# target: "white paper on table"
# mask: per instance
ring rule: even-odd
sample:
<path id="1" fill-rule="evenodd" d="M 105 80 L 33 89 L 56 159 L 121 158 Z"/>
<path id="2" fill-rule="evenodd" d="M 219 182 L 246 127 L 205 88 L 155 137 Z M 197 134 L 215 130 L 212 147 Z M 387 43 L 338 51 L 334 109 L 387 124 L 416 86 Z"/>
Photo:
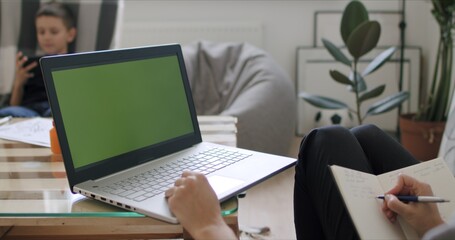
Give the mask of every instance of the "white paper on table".
<path id="1" fill-rule="evenodd" d="M 48 118 L 38 118 L 40 117 L 22 121 L 16 123 L 8 124 L 0 126 L 0 138 L 10 140 L 23 142 L 27 143 L 46 147 L 50 147 L 50 137 L 49 132 L 52 127 L 52 119 Z"/>

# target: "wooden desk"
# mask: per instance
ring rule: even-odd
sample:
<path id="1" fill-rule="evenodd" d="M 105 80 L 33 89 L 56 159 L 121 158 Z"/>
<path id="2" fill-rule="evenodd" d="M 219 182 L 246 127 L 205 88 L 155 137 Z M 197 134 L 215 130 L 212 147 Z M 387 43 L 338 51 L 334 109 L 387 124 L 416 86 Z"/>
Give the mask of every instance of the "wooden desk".
<path id="1" fill-rule="evenodd" d="M 49 149 L 24 143 L 0 140 L 0 238 L 11 239 L 47 239 L 51 238 L 58 239 L 68 238 L 93 239 L 160 238 L 189 238 L 180 225 L 170 224 L 132 212 L 128 212 L 118 208 L 78 195 L 72 194 L 69 190 L 61 155 L 53 155 Z M 235 118 L 229 117 L 205 116 L 200 118 L 200 127 L 204 140 L 235 146 L 236 142 Z M 237 214 L 235 213 L 224 217 L 225 221 L 236 231 L 238 231 Z"/>

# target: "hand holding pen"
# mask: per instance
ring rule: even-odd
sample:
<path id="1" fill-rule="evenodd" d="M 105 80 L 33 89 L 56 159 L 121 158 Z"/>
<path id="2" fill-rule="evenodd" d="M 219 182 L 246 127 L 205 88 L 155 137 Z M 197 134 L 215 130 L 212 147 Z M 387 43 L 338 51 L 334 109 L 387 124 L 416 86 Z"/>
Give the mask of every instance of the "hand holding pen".
<path id="1" fill-rule="evenodd" d="M 384 200 L 382 210 L 386 216 L 391 222 L 395 222 L 398 215 L 414 229 L 415 229 L 420 237 L 421 237 L 430 229 L 444 223 L 439 212 L 437 204 L 434 203 L 435 200 L 447 200 L 435 197 L 434 196 L 431 187 L 428 183 L 421 182 L 414 178 L 404 174 L 399 174 L 397 184 L 384 195 Z M 420 203 L 424 201 L 428 201 L 425 203 Z M 398 197 L 402 199 L 401 201 Z"/>

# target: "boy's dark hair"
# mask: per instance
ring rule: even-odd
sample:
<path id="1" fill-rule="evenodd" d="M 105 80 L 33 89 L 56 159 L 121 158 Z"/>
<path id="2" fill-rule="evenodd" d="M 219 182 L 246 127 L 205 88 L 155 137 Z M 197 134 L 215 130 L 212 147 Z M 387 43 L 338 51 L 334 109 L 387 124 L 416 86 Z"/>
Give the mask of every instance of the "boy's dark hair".
<path id="1" fill-rule="evenodd" d="M 64 24 L 67 28 L 68 29 L 75 28 L 75 22 L 74 17 L 70 9 L 66 6 L 60 3 L 56 2 L 51 2 L 41 5 L 41 6 L 38 10 L 35 16 L 35 19 L 42 16 L 50 16 L 57 17 L 62 19 Z"/>

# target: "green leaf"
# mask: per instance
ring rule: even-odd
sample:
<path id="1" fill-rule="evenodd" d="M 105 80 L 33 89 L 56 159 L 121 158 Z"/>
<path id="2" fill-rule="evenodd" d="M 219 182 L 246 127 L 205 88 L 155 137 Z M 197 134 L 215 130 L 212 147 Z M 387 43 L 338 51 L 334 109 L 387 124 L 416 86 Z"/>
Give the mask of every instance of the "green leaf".
<path id="1" fill-rule="evenodd" d="M 362 56 L 366 54 L 376 46 L 379 40 L 381 29 L 380 24 L 376 21 L 369 21 L 363 23 L 355 29 L 353 31 L 349 37 L 346 45 L 350 53 L 354 58 L 354 60 L 358 60 Z"/>
<path id="2" fill-rule="evenodd" d="M 369 21 L 368 13 L 366 9 L 362 3 L 358 1 L 351 1 L 346 7 L 344 10 L 341 22 L 340 29 L 341 35 L 343 40 L 346 46 L 349 37 L 354 29 L 358 27 L 361 23 L 368 21 Z"/>
<path id="3" fill-rule="evenodd" d="M 401 92 L 394 95 L 390 96 L 389 96 L 375 103 L 369 107 L 365 115 L 365 116 L 369 116 L 381 114 L 389 111 L 397 107 L 403 102 L 409 98 L 409 92 Z"/>
<path id="4" fill-rule="evenodd" d="M 369 91 L 368 91 L 360 96 L 358 102 L 359 100 L 359 104 L 360 103 L 366 100 L 376 97 L 380 95 L 384 92 L 385 88 L 385 84 L 383 84 Z"/>
<path id="5" fill-rule="evenodd" d="M 329 72 L 331 77 L 336 81 L 342 84 L 349 85 L 353 86 L 354 84 L 348 77 L 336 70 L 330 70 Z"/>
<path id="6" fill-rule="evenodd" d="M 440 12 L 444 12 L 444 7 L 441 5 L 443 5 L 442 1 L 436 0 L 432 0 L 433 5 L 434 9 L 434 11 Z"/>
<path id="7" fill-rule="evenodd" d="M 435 11 L 437 11 L 445 15 L 451 15 L 451 11 L 453 6 L 454 3 L 455 5 L 455 1 L 451 0 L 432 0 L 433 6 Z"/>
<path id="8" fill-rule="evenodd" d="M 350 108 L 346 104 L 340 101 L 333 99 L 325 97 L 310 94 L 303 92 L 299 94 L 299 97 L 303 99 L 310 104 L 316 107 L 326 109 L 343 109 Z"/>
<path id="9" fill-rule="evenodd" d="M 368 88 L 367 87 L 366 83 L 363 77 L 357 72 L 356 71 L 355 77 L 356 75 L 357 87 L 357 92 L 359 92 L 359 93 L 364 91 Z M 349 79 L 354 83 L 354 75 L 352 71 L 349 77 Z M 354 92 L 354 85 L 353 83 L 352 87 L 349 87 L 348 90 L 352 92 Z"/>
<path id="10" fill-rule="evenodd" d="M 362 76 L 366 76 L 377 70 L 379 68 L 386 62 L 390 59 L 396 50 L 396 47 L 390 47 L 390 48 L 384 51 L 376 57 L 375 58 L 365 69 L 362 74 Z"/>
<path id="11" fill-rule="evenodd" d="M 328 40 L 323 38 L 322 39 L 323 44 L 325 47 L 334 58 L 336 60 L 350 67 L 351 67 L 351 61 L 345 56 L 341 50 Z"/>

